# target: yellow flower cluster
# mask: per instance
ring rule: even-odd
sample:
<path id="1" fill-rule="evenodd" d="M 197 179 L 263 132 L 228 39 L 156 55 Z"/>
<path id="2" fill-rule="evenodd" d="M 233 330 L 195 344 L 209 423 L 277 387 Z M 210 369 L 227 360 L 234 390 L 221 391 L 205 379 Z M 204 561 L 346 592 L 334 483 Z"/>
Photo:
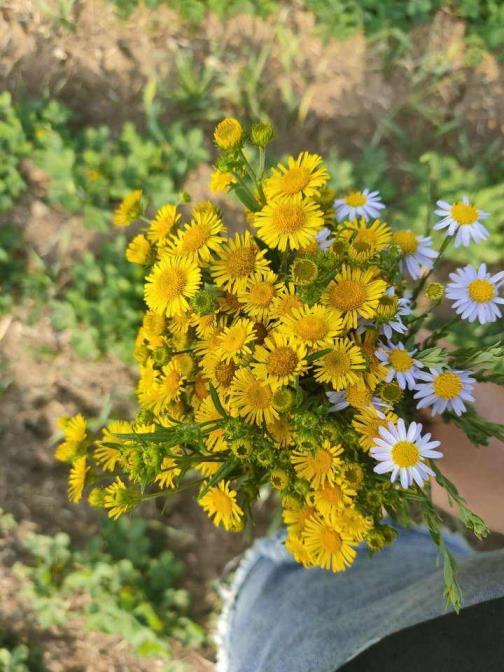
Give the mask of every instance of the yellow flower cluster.
<path id="1" fill-rule="evenodd" d="M 71 463 L 70 498 L 77 502 L 86 486 L 92 486 L 88 501 L 117 517 L 145 500 L 193 484 L 200 506 L 217 524 L 236 532 L 244 527 L 260 489 L 266 484 L 279 493 L 287 533 L 285 547 L 302 565 L 340 571 L 353 564 L 357 545 L 364 541 L 373 552 L 392 541 L 395 532 L 382 521 L 382 506 L 397 507 L 397 491 L 386 476 L 379 473 L 371 453 L 381 430 L 396 422 L 403 397 L 403 369 L 393 381 L 392 358 L 381 352 L 384 332 L 387 339 L 406 332 L 403 266 L 405 255 L 413 254 L 387 224 L 371 215 L 381 207 L 375 192 L 355 192 L 338 201 L 329 186 L 330 176 L 320 156 L 305 151 L 265 170 L 265 147 L 274 134 L 268 124 L 257 124 L 248 132 L 238 120 L 229 118 L 218 124 L 213 137 L 220 153 L 212 179 L 212 191 L 232 191 L 245 205 L 243 220 L 226 227 L 220 210 L 210 202 L 197 203 L 189 212 L 185 205 L 166 204 L 150 217 L 139 190 L 128 196 L 115 213 L 117 226 L 139 221 L 142 229 L 133 237 L 125 255 L 145 268 L 144 297 L 147 306 L 134 348 L 139 367 L 137 394 L 140 410 L 133 423 L 112 421 L 94 443 L 87 437 L 84 419 L 79 416 L 64 423 L 65 440 L 57 450 L 57 458 Z M 253 164 L 252 152 L 258 153 L 258 167 Z M 404 350 L 412 367 L 415 360 Z"/>

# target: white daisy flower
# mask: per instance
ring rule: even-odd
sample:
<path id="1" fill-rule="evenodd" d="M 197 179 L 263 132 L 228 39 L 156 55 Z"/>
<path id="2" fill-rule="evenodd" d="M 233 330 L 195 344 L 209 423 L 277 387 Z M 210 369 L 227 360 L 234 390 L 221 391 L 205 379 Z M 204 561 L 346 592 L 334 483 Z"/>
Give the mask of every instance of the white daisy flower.
<path id="1" fill-rule="evenodd" d="M 448 229 L 447 234 L 451 236 L 456 234 L 455 243 L 455 247 L 464 246 L 468 246 L 472 240 L 476 243 L 480 243 L 489 237 L 488 231 L 480 222 L 488 217 L 490 214 L 477 208 L 472 204 L 467 196 L 463 196 L 461 201 L 457 201 L 451 204 L 442 200 L 437 201 L 438 208 L 434 213 L 442 218 L 439 222 L 434 225 L 433 230 Z"/>
<path id="2" fill-rule="evenodd" d="M 413 279 L 417 279 L 421 277 L 422 269 L 430 270 L 433 266 L 433 261 L 438 257 L 438 252 L 432 249 L 431 237 L 417 236 L 412 230 L 401 230 L 394 232 L 393 239 L 394 243 L 399 247 L 402 254 L 401 265 L 401 270 L 404 275 L 408 274 Z"/>
<path id="3" fill-rule="evenodd" d="M 352 388 L 356 386 L 350 386 L 342 391 L 330 391 L 326 393 L 328 399 L 332 405 L 329 410 L 329 412 L 337 412 L 343 410 L 351 405 L 357 408 L 363 406 L 356 404 L 355 394 Z M 387 410 L 391 408 L 391 404 L 388 403 L 376 396 L 372 396 L 370 400 L 370 405 L 373 405 L 377 410 L 381 408 Z"/>
<path id="4" fill-rule="evenodd" d="M 414 398 L 419 400 L 417 408 L 431 407 L 432 416 L 447 411 L 453 411 L 460 417 L 466 410 L 465 401 L 472 402 L 474 398 L 471 393 L 474 387 L 475 381 L 470 371 L 456 370 L 436 370 L 431 368 L 429 372 L 417 372 L 417 379 L 425 382 L 417 383 Z"/>
<path id="5" fill-rule="evenodd" d="M 395 482 L 398 476 L 403 488 L 408 488 L 415 482 L 421 487 L 434 473 L 425 461 L 427 459 L 437 459 L 444 456 L 440 451 L 434 450 L 440 446 L 440 441 L 432 441 L 430 432 L 421 437 L 422 424 L 413 422 L 406 428 L 404 421 L 400 418 L 396 425 L 390 421 L 386 427 L 379 427 L 380 437 L 375 438 L 375 446 L 371 448 L 370 455 L 380 463 L 373 468 L 375 473 L 382 474 L 391 472 L 391 482 Z"/>
<path id="6" fill-rule="evenodd" d="M 385 206 L 382 202 L 378 191 L 371 191 L 367 188 L 362 191 L 352 191 L 346 197 L 334 200 L 334 205 L 336 209 L 336 213 L 339 220 L 350 219 L 355 219 L 361 217 L 366 220 L 378 218 L 380 212 Z"/>
<path id="7" fill-rule="evenodd" d="M 447 298 L 454 299 L 452 306 L 459 315 L 470 322 L 477 320 L 482 324 L 493 322 L 501 317 L 501 310 L 498 304 L 504 303 L 504 298 L 498 296 L 498 290 L 504 279 L 504 270 L 492 276 L 486 269 L 486 264 L 482 263 L 477 270 L 469 265 L 450 274 L 451 282 L 447 284 L 446 291 Z"/>
<path id="8" fill-rule="evenodd" d="M 388 373 L 386 378 L 386 382 L 390 382 L 395 378 L 401 389 L 414 389 L 416 382 L 416 378 L 419 368 L 423 368 L 423 364 L 418 360 L 414 359 L 413 355 L 415 354 L 416 350 L 410 352 L 406 350 L 403 343 L 393 344 L 389 342 L 387 346 L 383 345 L 376 351 L 377 358 L 388 367 Z"/>
<path id="9" fill-rule="evenodd" d="M 319 249 L 325 252 L 329 249 L 335 239 L 331 236 L 332 232 L 328 227 L 324 227 L 316 234 L 316 238 Z"/>

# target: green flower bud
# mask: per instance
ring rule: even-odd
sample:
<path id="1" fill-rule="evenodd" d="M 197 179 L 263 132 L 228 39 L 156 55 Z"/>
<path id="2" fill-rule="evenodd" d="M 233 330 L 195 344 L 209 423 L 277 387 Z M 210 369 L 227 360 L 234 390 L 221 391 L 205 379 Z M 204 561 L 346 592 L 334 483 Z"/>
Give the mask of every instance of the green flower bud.
<path id="1" fill-rule="evenodd" d="M 273 140 L 274 136 L 274 130 L 272 125 L 268 122 L 255 122 L 252 126 L 250 130 L 249 138 L 251 143 L 252 144 L 258 147 L 264 148 Z"/>
<path id="2" fill-rule="evenodd" d="M 287 411 L 293 407 L 295 403 L 295 395 L 294 391 L 286 387 L 282 387 L 284 388 L 280 388 L 274 392 L 272 400 L 272 405 L 278 412 L 283 413 Z"/>
<path id="3" fill-rule="evenodd" d="M 440 302 L 444 295 L 445 289 L 441 283 L 437 282 L 433 282 L 428 285 L 425 293 L 428 298 L 434 303 Z"/>
<path id="4" fill-rule="evenodd" d="M 201 316 L 212 314 L 217 308 L 218 304 L 214 293 L 208 290 L 199 290 L 191 300 L 191 306 L 195 313 Z"/>
<path id="5" fill-rule="evenodd" d="M 291 267 L 291 275 L 294 283 L 301 286 L 308 285 L 314 282 L 318 276 L 318 269 L 315 262 L 305 257 L 297 257 L 294 261 Z"/>

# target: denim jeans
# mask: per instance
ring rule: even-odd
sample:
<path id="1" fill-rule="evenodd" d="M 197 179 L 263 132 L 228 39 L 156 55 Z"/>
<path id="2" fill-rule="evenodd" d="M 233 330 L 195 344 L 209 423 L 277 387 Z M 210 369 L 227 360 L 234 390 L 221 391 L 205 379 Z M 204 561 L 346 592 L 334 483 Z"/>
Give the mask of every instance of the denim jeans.
<path id="1" fill-rule="evenodd" d="M 401 529 L 396 542 L 371 558 L 362 548 L 354 565 L 344 573 L 335 574 L 319 569 L 307 570 L 295 562 L 283 547 L 282 536 L 258 540 L 245 555 L 226 596 L 218 634 L 218 672 L 333 672 L 362 651 L 393 632 L 447 613 L 443 595 L 443 571 L 439 564 L 437 550 L 424 528 L 409 529 Z M 444 532 L 446 544 L 457 560 L 465 607 L 504 595 L 504 550 L 485 553 L 474 553 L 461 536 Z"/>

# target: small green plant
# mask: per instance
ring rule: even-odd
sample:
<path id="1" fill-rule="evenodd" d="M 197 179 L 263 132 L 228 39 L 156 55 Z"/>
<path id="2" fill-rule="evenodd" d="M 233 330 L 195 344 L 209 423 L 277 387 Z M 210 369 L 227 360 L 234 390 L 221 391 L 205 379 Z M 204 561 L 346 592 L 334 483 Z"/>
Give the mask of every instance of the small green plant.
<path id="1" fill-rule="evenodd" d="M 16 201 L 26 188 L 26 184 L 20 169 L 20 162 L 30 153 L 31 145 L 26 135 L 20 119 L 12 102 L 11 94 L 4 92 L 0 95 L 0 212 L 6 211 L 13 207 Z"/>
<path id="2" fill-rule="evenodd" d="M 16 571 L 25 581 L 24 595 L 29 598 L 39 623 L 43 628 L 63 624 L 71 614 L 83 619 L 88 629 L 108 633 L 118 633 L 131 644 L 137 655 L 159 655 L 172 662 L 171 650 L 168 638 L 175 639 L 188 646 L 199 647 L 203 641 L 203 630 L 189 618 L 189 597 L 186 591 L 178 587 L 184 570 L 183 566 L 168 549 L 165 528 L 139 519 L 104 523 L 100 536 L 93 538 L 83 550 L 75 550 L 67 534 L 59 533 L 53 536 L 30 533 L 21 539 L 29 560 L 15 566 Z"/>
<path id="3" fill-rule="evenodd" d="M 127 361 L 131 360 L 134 338 L 142 317 L 143 297 L 139 282 L 141 275 L 140 268 L 128 263 L 124 256 L 126 241 L 124 236 L 120 236 L 99 246 L 97 253 L 85 252 L 72 268 L 69 287 L 51 303 L 52 313 L 52 324 L 57 330 L 70 329 L 72 333 L 72 344 L 80 355 L 88 359 L 96 359 L 107 352 L 112 352 Z"/>
<path id="4" fill-rule="evenodd" d="M 45 672 L 41 663 L 40 654 L 37 649 L 32 649 L 23 644 L 16 644 L 15 639 L 0 633 L 0 672 Z"/>

